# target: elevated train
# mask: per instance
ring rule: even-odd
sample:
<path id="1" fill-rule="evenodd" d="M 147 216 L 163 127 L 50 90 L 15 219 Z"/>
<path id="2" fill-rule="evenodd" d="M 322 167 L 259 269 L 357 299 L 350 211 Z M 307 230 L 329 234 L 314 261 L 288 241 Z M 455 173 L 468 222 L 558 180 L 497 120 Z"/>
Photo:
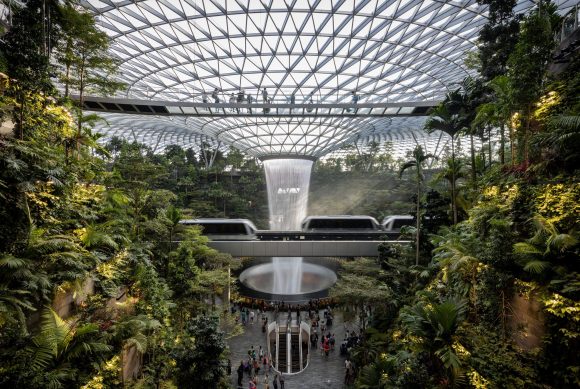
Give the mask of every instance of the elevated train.
<path id="1" fill-rule="evenodd" d="M 187 219 L 179 222 L 183 225 L 198 226 L 202 228 L 202 233 L 211 240 L 218 241 L 232 241 L 255 240 L 271 241 L 286 240 L 377 240 L 398 238 L 399 234 L 399 223 L 392 223 L 385 226 L 379 224 L 375 218 L 362 215 L 337 215 L 333 216 L 308 216 L 301 224 L 301 230 L 293 231 L 282 231 L 260 230 L 248 219 L 209 218 Z M 404 220 L 399 222 L 408 222 L 403 215 Z"/>

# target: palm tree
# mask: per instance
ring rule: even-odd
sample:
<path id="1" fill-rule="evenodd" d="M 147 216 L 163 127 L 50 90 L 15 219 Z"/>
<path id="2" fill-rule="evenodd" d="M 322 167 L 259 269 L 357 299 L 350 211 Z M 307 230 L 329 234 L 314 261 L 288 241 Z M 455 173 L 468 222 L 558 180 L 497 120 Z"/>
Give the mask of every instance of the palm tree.
<path id="1" fill-rule="evenodd" d="M 452 188 L 452 184 L 455 183 L 455 193 L 450 193 L 456 197 L 452 199 L 452 204 L 455 203 L 457 207 L 458 201 L 459 191 L 457 187 L 457 181 L 466 177 L 466 173 L 464 172 L 462 160 L 456 159 L 454 160 L 450 158 L 445 161 L 445 165 L 443 169 L 433 177 L 432 184 L 436 184 L 443 180 L 447 181 L 449 184 L 449 188 Z"/>
<path id="2" fill-rule="evenodd" d="M 403 326 L 408 333 L 418 339 L 419 351 L 423 351 L 427 352 L 433 361 L 438 361 L 449 373 L 451 379 L 457 378 L 461 366 L 459 358 L 452 347 L 455 340 L 455 334 L 465 315 L 466 305 L 462 300 L 449 299 L 439 304 L 425 306 L 421 303 L 415 305 L 407 309 L 401 314 L 401 318 Z"/>
<path id="3" fill-rule="evenodd" d="M 429 158 L 437 158 L 433 155 L 429 154 L 425 154 L 421 146 L 416 146 L 412 154 L 413 159 L 410 160 L 404 163 L 400 170 L 399 175 L 400 179 L 405 170 L 412 168 L 414 168 L 416 173 L 416 214 L 416 265 L 420 264 L 419 263 L 420 228 L 421 215 L 420 212 L 420 206 L 422 189 L 422 185 L 424 180 L 423 169 L 423 165 Z"/>
<path id="4" fill-rule="evenodd" d="M 177 208 L 171 205 L 166 211 L 166 218 L 170 221 L 171 225 L 169 231 L 169 240 L 170 246 L 169 251 L 173 251 L 173 238 L 180 221 L 181 221 L 182 215 L 181 211 Z"/>
<path id="5" fill-rule="evenodd" d="M 441 267 L 441 273 L 443 282 L 453 284 L 452 288 L 457 291 L 463 291 L 463 295 L 469 295 L 472 304 L 475 308 L 477 301 L 476 288 L 478 267 L 480 262 L 476 255 L 479 248 L 477 236 L 458 227 L 453 229 L 444 228 L 439 236 L 434 236 L 432 240 L 436 247 L 433 251 L 433 258 Z M 470 282 L 466 282 L 465 274 Z"/>
<path id="6" fill-rule="evenodd" d="M 429 133 L 438 130 L 443 132 L 449 135 L 451 139 L 451 154 L 452 164 L 455 165 L 455 137 L 462 131 L 468 128 L 468 118 L 465 111 L 465 105 L 466 95 L 462 93 L 460 89 L 455 90 L 455 91 L 448 93 L 444 101 L 434 108 L 429 117 L 425 125 L 425 130 Z M 453 174 L 451 184 L 453 223 L 456 224 L 458 220 L 457 215 L 457 206 L 455 201 L 456 179 Z"/>
<path id="7" fill-rule="evenodd" d="M 489 82 L 488 85 L 493 91 L 493 101 L 480 105 L 477 110 L 477 114 L 471 126 L 476 127 L 488 125 L 495 126 L 499 126 L 500 130 L 500 160 L 501 164 L 505 164 L 505 127 L 507 124 L 510 129 L 510 143 L 512 166 L 514 163 L 513 136 L 511 128 L 509 124 L 513 108 L 513 104 L 511 98 L 511 92 L 509 79 L 505 76 L 498 76 Z"/>

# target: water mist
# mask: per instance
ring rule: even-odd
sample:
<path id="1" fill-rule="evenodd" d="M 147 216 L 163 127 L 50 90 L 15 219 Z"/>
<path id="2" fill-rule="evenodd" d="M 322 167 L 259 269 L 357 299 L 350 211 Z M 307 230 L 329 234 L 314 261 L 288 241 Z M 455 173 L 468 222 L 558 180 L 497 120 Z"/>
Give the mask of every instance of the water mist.
<path id="1" fill-rule="evenodd" d="M 301 228 L 300 223 L 307 216 L 308 197 L 311 172 L 313 161 L 302 159 L 272 159 L 264 161 L 268 194 L 270 229 L 282 231 L 297 230 Z M 297 294 L 301 292 L 302 272 L 302 258 L 290 257 L 273 257 L 274 276 L 273 293 L 280 294 Z"/>

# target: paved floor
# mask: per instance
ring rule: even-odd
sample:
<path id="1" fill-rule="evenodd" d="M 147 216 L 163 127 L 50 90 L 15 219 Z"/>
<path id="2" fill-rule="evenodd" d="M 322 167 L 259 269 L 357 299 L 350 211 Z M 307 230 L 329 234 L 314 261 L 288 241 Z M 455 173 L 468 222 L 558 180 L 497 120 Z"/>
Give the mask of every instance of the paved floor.
<path id="1" fill-rule="evenodd" d="M 329 358 L 322 355 L 319 349 L 311 351 L 311 358 L 308 367 L 300 373 L 292 376 L 285 375 L 285 389 L 296 389 L 300 388 L 317 389 L 342 389 L 348 387 L 343 384 L 344 376 L 344 357 L 340 356 L 338 347 L 330 353 Z M 255 322 L 254 324 L 248 324 L 245 328 L 245 334 L 232 338 L 228 342 L 230 347 L 232 364 L 231 387 L 237 389 L 237 375 L 236 370 L 242 359 L 247 359 L 247 351 L 253 344 L 256 351 L 261 346 L 266 350 L 266 336 L 261 330 L 261 324 Z M 345 327 L 340 312 L 335 312 L 334 323 L 328 330 L 335 334 L 338 346 L 342 340 L 346 329 L 350 330 L 354 329 L 349 326 Z M 263 389 L 264 373 L 261 368 L 258 389 Z M 249 377 L 244 375 L 242 388 L 247 389 Z M 269 374 L 270 380 L 270 389 L 274 389 L 272 385 L 273 372 Z M 273 319 L 273 314 L 269 314 L 269 321 Z M 322 310 L 319 315 L 323 317 Z"/>

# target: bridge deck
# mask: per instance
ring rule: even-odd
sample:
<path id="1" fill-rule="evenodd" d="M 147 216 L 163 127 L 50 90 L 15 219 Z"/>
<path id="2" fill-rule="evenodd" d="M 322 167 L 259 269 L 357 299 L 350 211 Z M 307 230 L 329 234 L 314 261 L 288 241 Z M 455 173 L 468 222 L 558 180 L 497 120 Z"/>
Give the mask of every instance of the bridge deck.
<path id="1" fill-rule="evenodd" d="M 144 100 L 90 96 L 84 96 L 83 101 L 83 107 L 91 111 L 129 114 L 171 116 L 220 117 L 264 117 L 281 116 L 296 117 L 394 117 L 427 116 L 433 107 L 437 105 L 438 101 L 421 101 L 373 103 L 297 103 L 291 104 L 287 102 L 251 103 L 228 103 L 224 102 L 216 103 Z M 70 96 L 77 101 L 79 96 Z"/>
<path id="2" fill-rule="evenodd" d="M 221 252 L 228 253 L 235 257 L 358 257 L 362 256 L 367 257 L 374 257 L 378 256 L 378 247 L 380 243 L 405 244 L 409 241 L 366 240 L 360 241 L 348 240 L 332 241 L 328 240 L 320 241 L 307 240 L 301 241 L 266 241 L 252 240 L 250 241 L 210 241 L 209 246 Z"/>

